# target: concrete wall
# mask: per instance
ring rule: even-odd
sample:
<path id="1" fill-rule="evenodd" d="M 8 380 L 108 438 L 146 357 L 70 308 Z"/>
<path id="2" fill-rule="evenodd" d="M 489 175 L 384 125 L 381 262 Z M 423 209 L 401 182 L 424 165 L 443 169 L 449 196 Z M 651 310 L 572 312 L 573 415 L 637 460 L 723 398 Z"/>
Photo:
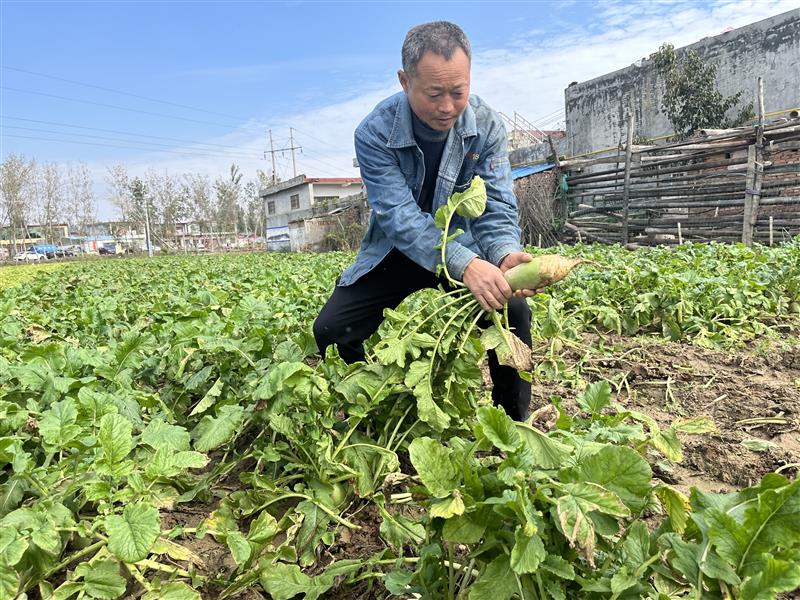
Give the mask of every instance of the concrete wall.
<path id="1" fill-rule="evenodd" d="M 524 165 L 546 162 L 552 151 L 548 143 L 545 143 L 534 146 L 520 148 L 509 152 L 509 159 L 513 167 Z M 559 156 L 569 154 L 569 145 L 566 137 L 562 137 L 553 140 L 555 149 Z"/>
<path id="2" fill-rule="evenodd" d="M 274 214 L 267 213 L 267 226 L 268 230 L 276 227 L 287 227 L 290 220 L 312 217 L 312 202 L 311 189 L 310 184 L 301 184 L 286 188 L 278 191 L 265 198 L 265 205 L 268 206 L 268 203 L 274 201 L 276 210 Z M 291 207 L 291 196 L 299 194 L 299 208 L 294 210 Z"/>
<path id="3" fill-rule="evenodd" d="M 743 91 L 740 106 L 752 101 L 757 108 L 757 79 L 760 75 L 764 80 L 766 113 L 798 107 L 800 103 L 800 8 L 698 42 L 686 47 L 694 50 L 705 60 L 717 65 L 717 87 L 722 94 L 727 96 Z M 581 83 L 572 84 L 565 91 L 566 126 L 568 134 L 568 154 L 573 155 L 614 146 L 626 140 L 625 123 L 628 104 L 633 96 L 636 123 L 635 131 L 642 136 L 651 137 L 672 133 L 672 127 L 661 109 L 663 87 L 652 59 L 647 59 L 615 72 Z M 740 107 L 735 107 L 728 116 L 734 116 Z"/>
<path id="4" fill-rule="evenodd" d="M 360 193 L 362 189 L 361 183 L 325 183 L 315 182 L 310 184 L 311 188 L 311 193 L 314 198 L 325 197 L 335 197 L 342 198 Z M 333 203 L 329 203 L 331 208 L 333 208 Z"/>
<path id="5" fill-rule="evenodd" d="M 287 227 L 290 221 L 310 218 L 313 216 L 314 198 L 325 197 L 336 197 L 340 199 L 349 196 L 361 193 L 361 183 L 339 182 L 334 183 L 307 181 L 303 174 L 297 177 L 278 184 L 261 193 L 267 215 L 267 230 L 283 228 Z M 291 198 L 294 194 L 299 196 L 299 206 L 296 210 L 291 208 Z M 268 213 L 268 203 L 275 201 L 275 214 Z M 335 201 L 327 203 L 333 208 Z"/>

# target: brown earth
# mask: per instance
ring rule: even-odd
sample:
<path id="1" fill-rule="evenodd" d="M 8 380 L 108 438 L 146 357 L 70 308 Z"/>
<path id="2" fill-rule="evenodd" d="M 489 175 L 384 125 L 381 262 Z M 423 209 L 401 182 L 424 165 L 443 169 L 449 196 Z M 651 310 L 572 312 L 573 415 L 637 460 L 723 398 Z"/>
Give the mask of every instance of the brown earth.
<path id="1" fill-rule="evenodd" d="M 578 370 L 588 382 L 606 378 L 615 386 L 616 399 L 622 406 L 648 414 L 664 428 L 676 418 L 706 415 L 713 417 L 718 431 L 712 434 L 690 435 L 679 434 L 684 446 L 684 459 L 680 464 L 656 470 L 657 476 L 685 490 L 692 485 L 708 491 L 726 491 L 755 484 L 763 475 L 778 470 L 788 476 L 796 476 L 800 460 L 800 339 L 788 336 L 778 340 L 764 340 L 745 348 L 732 351 L 716 350 L 646 338 L 585 338 L 580 345 L 595 348 L 590 354 L 572 348 L 566 353 L 568 366 Z M 580 391 L 552 382 L 534 382 L 532 404 L 534 409 L 548 403 L 551 395 L 560 395 L 569 405 Z"/>
<path id="2" fill-rule="evenodd" d="M 714 418 L 718 432 L 711 434 L 681 435 L 685 455 L 681 464 L 653 463 L 656 476 L 687 492 L 691 485 L 709 491 L 727 491 L 756 483 L 764 474 L 781 469 L 782 474 L 796 477 L 800 463 L 800 337 L 788 337 L 782 340 L 762 341 L 747 348 L 731 351 L 713 350 L 687 344 L 667 343 L 661 339 L 585 336 L 577 349 L 566 344 L 561 353 L 572 376 L 564 380 L 533 382 L 532 410 L 548 405 L 551 395 L 558 395 L 571 413 L 579 410 L 574 401 L 580 390 L 565 383 L 579 375 L 588 382 L 606 379 L 613 383 L 616 401 L 625 407 L 649 414 L 664 428 L 677 417 L 708 415 Z M 355 532 L 340 527 L 334 545 L 320 550 L 319 570 L 336 559 L 371 557 L 387 547 L 379 535 L 380 515 L 372 503 L 356 503 L 344 515 L 363 528 Z M 193 534 L 175 539 L 199 557 L 198 571 L 224 580 L 236 570 L 228 549 L 209 535 L 199 541 Z M 216 506 L 197 503 L 179 506 L 170 512 L 162 511 L 162 527 L 196 527 Z M 387 597 L 379 579 L 366 579 L 353 586 L 335 587 L 323 596 L 331 600 L 370 600 Z M 231 600 L 253 600 L 266 597 L 251 587 Z M 216 598 L 221 589 L 208 586 L 203 591 L 204 600 Z M 763 449 L 749 450 L 742 441 L 767 442 Z M 537 425 L 545 428 L 553 422 L 546 411 Z M 800 598 L 797 594 L 780 596 L 784 599 Z M 535 352 L 540 360 L 546 355 Z"/>

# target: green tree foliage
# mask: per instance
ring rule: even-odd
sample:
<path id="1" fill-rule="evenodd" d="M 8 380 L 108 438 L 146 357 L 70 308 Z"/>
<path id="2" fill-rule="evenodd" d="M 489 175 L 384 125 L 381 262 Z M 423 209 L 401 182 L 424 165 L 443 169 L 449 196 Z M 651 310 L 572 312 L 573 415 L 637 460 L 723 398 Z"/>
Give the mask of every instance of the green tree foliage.
<path id="1" fill-rule="evenodd" d="M 680 58 L 671 44 L 662 44 L 654 59 L 659 72 L 665 82 L 665 92 L 662 107 L 679 137 L 686 137 L 700 128 L 723 128 L 740 126 L 754 117 L 752 101 L 742 108 L 733 120 L 726 117 L 727 112 L 737 105 L 742 95 L 741 91 L 731 96 L 723 96 L 716 88 L 717 65 L 706 64 L 694 50 L 688 50 Z"/>

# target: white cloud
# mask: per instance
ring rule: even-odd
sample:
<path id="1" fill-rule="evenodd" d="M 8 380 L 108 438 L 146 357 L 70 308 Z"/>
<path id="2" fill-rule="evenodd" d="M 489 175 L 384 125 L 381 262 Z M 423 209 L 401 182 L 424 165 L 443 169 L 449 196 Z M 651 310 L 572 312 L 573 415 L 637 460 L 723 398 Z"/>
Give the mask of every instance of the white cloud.
<path id="1" fill-rule="evenodd" d="M 710 4 L 650 2 L 610 2 L 597 5 L 581 3 L 573 4 L 570 10 L 597 10 L 594 26 L 588 29 L 567 25 L 558 36 L 548 37 L 537 31 L 515 35 L 511 47 L 477 50 L 473 58 L 473 92 L 481 96 L 496 109 L 511 115 L 516 111 L 532 121 L 563 109 L 564 89 L 573 81 L 585 81 L 627 66 L 656 51 L 661 43 L 669 42 L 679 47 L 719 33 L 729 27 L 738 27 L 797 8 L 797 0 L 721 0 Z M 315 109 L 287 115 L 272 125 L 285 142 L 290 126 L 298 128 L 296 141 L 302 144 L 304 153 L 296 155 L 299 171 L 311 176 L 354 176 L 358 174 L 352 166 L 354 128 L 376 103 L 400 88 L 389 72 L 385 80 L 367 84 L 357 93 Z M 214 177 L 226 172 L 230 162 L 217 159 L 183 158 L 162 154 L 145 157 L 129 169 L 135 173 L 156 165 L 173 173 L 206 172 Z M 253 135 L 251 122 L 230 135 L 207 141 L 258 149 L 266 148 L 265 135 Z M 268 170 L 269 160 L 235 160 L 245 173 L 254 173 L 256 168 Z M 291 177 L 291 159 L 288 152 L 279 159 L 279 174 Z"/>

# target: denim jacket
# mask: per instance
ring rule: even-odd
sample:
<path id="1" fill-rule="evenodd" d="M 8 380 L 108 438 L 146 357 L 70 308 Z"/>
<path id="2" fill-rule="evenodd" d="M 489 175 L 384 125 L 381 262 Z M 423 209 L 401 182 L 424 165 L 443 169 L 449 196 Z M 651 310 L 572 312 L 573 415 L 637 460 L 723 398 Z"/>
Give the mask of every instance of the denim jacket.
<path id="1" fill-rule="evenodd" d="M 433 217 L 420 209 L 418 202 L 425 176 L 423 155 L 415 141 L 412 128 L 412 111 L 405 94 L 401 92 L 382 101 L 360 124 L 355 131 L 355 150 L 372 212 L 370 223 L 355 261 L 342 275 L 339 284 L 346 287 L 371 270 L 395 247 L 413 261 L 434 273 L 441 260 L 441 250 L 435 247 L 441 242 L 441 231 L 435 227 Z M 487 194 L 486 212 L 475 220 L 454 216 L 450 230 L 463 229 L 463 233 L 446 245 L 446 260 L 448 271 L 453 278 L 461 279 L 468 263 L 476 256 L 498 265 L 509 252 L 521 250 L 516 200 L 514 196 L 505 129 L 498 115 L 479 97 L 472 95 L 466 108 L 449 132 L 441 160 L 433 202 L 433 214 L 454 192 L 467 190 L 475 174 L 485 179 Z"/>

